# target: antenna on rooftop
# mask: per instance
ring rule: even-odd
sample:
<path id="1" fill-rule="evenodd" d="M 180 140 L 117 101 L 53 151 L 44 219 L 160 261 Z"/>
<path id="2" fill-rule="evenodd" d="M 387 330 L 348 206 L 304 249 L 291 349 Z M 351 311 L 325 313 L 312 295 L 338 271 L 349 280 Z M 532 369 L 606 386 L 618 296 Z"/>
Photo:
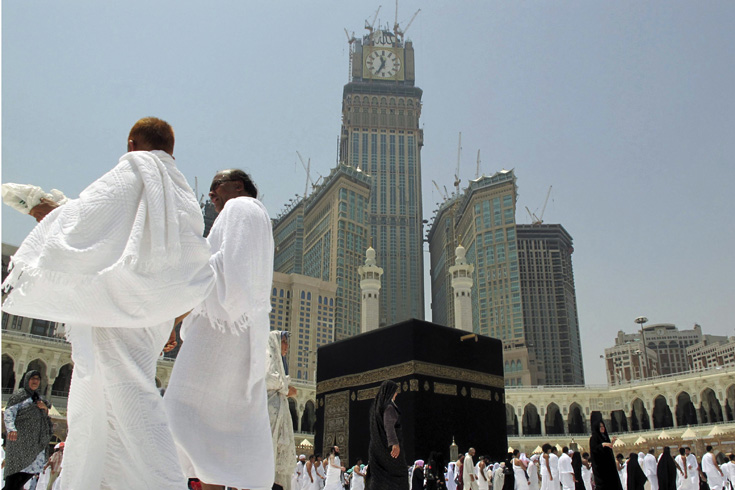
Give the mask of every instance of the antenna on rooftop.
<path id="1" fill-rule="evenodd" d="M 480 149 L 478 149 L 477 156 L 477 161 L 476 174 L 475 179 L 479 178 L 480 172 L 480 161 L 481 163 L 480 156 Z"/>

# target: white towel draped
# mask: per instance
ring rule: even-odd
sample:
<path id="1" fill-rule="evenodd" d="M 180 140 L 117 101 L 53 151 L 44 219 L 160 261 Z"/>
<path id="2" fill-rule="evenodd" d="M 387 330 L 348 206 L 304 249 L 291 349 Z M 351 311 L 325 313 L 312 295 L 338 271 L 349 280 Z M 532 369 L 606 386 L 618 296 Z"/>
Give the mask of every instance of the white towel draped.
<path id="1" fill-rule="evenodd" d="M 208 262 L 211 253 L 203 235 L 203 221 L 200 208 L 185 178 L 178 170 L 171 156 L 161 151 L 137 151 L 122 155 L 117 166 L 86 188 L 77 199 L 72 199 L 49 214 L 28 236 L 11 260 L 11 272 L 2 287 L 13 288 L 3 306 L 8 313 L 35 318 L 82 325 L 113 327 L 145 327 L 172 319 L 198 305 L 213 287 L 213 274 Z"/>

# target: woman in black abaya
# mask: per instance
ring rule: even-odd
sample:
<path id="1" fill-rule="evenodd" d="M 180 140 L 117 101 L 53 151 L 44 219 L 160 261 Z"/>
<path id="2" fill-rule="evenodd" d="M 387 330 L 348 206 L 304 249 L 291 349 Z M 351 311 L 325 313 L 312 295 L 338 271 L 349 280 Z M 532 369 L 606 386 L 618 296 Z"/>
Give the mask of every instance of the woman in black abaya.
<path id="1" fill-rule="evenodd" d="M 366 490 L 408 490 L 409 484 L 406 470 L 407 466 L 404 453 L 401 447 L 402 433 L 401 435 L 400 412 L 394 401 L 397 394 L 398 385 L 391 380 L 386 380 L 381 385 L 371 408 L 370 413 L 370 429 L 369 460 L 366 478 Z"/>
<path id="2" fill-rule="evenodd" d="M 604 422 L 600 414 L 595 414 L 592 419 L 592 434 L 590 440 L 590 447 L 591 461 L 595 483 L 596 490 L 622 490 L 622 486 L 618 474 L 614 453 L 612 448 L 615 438 L 611 440 L 607 432 Z"/>
<path id="3" fill-rule="evenodd" d="M 647 478 L 639 463 L 638 453 L 631 453 L 628 460 L 627 467 L 627 490 L 644 490 L 644 486 L 647 480 Z"/>
<path id="4" fill-rule="evenodd" d="M 671 455 L 670 449 L 668 446 L 663 448 L 663 452 L 659 459 L 657 467 L 657 473 L 659 490 L 676 490 L 676 486 L 677 476 L 676 477 L 677 466 Z"/>

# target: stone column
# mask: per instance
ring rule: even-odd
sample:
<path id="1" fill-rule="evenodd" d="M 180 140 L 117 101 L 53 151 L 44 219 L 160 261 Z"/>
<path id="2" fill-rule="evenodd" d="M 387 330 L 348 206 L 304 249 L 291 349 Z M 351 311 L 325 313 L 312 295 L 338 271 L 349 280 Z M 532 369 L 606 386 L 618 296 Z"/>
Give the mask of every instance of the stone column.
<path id="1" fill-rule="evenodd" d="M 514 412 L 516 412 L 516 416 L 518 421 L 518 434 L 519 436 L 523 436 L 523 414 L 521 409 L 520 414 L 521 415 L 518 415 L 518 411 L 514 409 Z"/>
<path id="2" fill-rule="evenodd" d="M 543 411 L 539 411 L 539 418 L 540 422 L 541 434 L 542 436 L 546 436 L 545 416 L 546 414 L 545 410 Z"/>

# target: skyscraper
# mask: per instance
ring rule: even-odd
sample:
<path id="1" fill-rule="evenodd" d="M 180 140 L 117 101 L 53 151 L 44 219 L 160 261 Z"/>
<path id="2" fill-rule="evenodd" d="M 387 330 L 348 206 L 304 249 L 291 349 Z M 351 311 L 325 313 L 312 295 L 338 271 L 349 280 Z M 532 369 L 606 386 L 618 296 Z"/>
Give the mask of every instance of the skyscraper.
<path id="1" fill-rule="evenodd" d="M 328 282 L 298 274 L 286 274 L 274 272 L 271 297 L 270 330 L 287 330 L 291 332 L 290 349 L 288 355 L 288 362 L 292 379 L 299 380 L 315 380 L 316 360 L 316 351 L 318 347 L 332 342 L 334 337 L 335 298 L 336 286 L 333 282 Z"/>
<path id="2" fill-rule="evenodd" d="M 415 86 L 414 52 L 412 43 L 389 31 L 371 29 L 369 34 L 351 43 L 351 81 L 344 86 L 342 110 L 343 117 L 340 141 L 340 162 L 362 170 L 373 177 L 373 187 L 368 210 L 370 214 L 369 231 L 377 256 L 377 261 L 384 269 L 382 293 L 380 297 L 380 324 L 385 325 L 412 318 L 424 319 L 423 288 L 423 235 L 420 152 L 423 142 L 423 132 L 419 127 L 422 90 Z"/>
<path id="3" fill-rule="evenodd" d="M 304 200 L 293 203 L 287 211 L 274 220 L 275 271 L 286 273 L 298 273 L 337 284 L 335 297 L 335 341 L 360 333 L 361 319 L 361 298 L 358 268 L 363 263 L 365 251 L 369 244 L 368 200 L 371 192 L 371 177 L 357 168 L 341 164 L 332 170 L 328 177 Z"/>
<path id="4" fill-rule="evenodd" d="M 571 235 L 559 224 L 516 225 L 525 337 L 526 343 L 540 365 L 540 370 L 545 385 L 584 385 L 584 376 L 574 280 L 571 255 L 573 251 Z"/>

